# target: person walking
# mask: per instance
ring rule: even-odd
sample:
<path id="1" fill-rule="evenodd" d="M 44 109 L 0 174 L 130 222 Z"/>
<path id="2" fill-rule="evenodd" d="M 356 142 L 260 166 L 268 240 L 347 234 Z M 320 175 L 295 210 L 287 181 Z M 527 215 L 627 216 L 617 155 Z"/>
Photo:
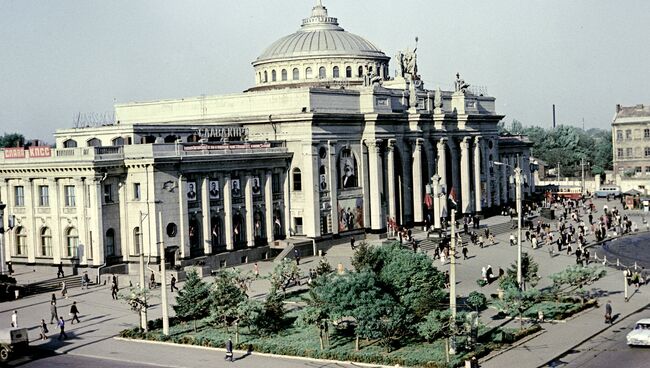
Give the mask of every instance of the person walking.
<path id="1" fill-rule="evenodd" d="M 226 360 L 230 360 L 230 362 L 233 362 L 233 344 L 231 339 L 230 337 L 226 343 L 226 354 L 224 359 Z"/>
<path id="2" fill-rule="evenodd" d="M 467 258 L 468 253 L 468 249 L 466 245 L 463 245 L 462 249 L 463 259 L 466 260 Z"/>
<path id="3" fill-rule="evenodd" d="M 62 281 L 61 284 L 61 292 L 63 298 L 68 299 L 67 292 L 67 287 L 65 281 Z"/>
<path id="4" fill-rule="evenodd" d="M 613 324 L 612 323 L 612 311 L 611 300 L 608 300 L 605 306 L 605 323 Z"/>
<path id="5" fill-rule="evenodd" d="M 150 280 L 150 288 L 153 289 L 156 287 L 156 284 L 154 271 L 151 271 Z"/>
<path id="6" fill-rule="evenodd" d="M 59 318 L 55 301 L 51 301 L 50 306 L 51 317 L 50 324 L 54 323 L 54 321 L 58 321 Z"/>
<path id="7" fill-rule="evenodd" d="M 350 239 L 350 245 L 352 250 L 356 249 L 355 248 L 355 239 L 353 235 Z"/>
<path id="8" fill-rule="evenodd" d="M 17 314 L 17 310 L 14 310 L 11 316 L 11 327 L 16 328 L 18 328 Z"/>
<path id="9" fill-rule="evenodd" d="M 174 292 L 174 290 L 178 291 L 179 290 L 176 286 L 176 279 L 175 275 L 172 275 L 170 282 L 171 292 Z"/>
<path id="10" fill-rule="evenodd" d="M 57 325 L 58 326 L 60 330 L 60 334 L 59 335 L 58 340 L 65 339 L 67 339 L 67 335 L 65 332 L 65 323 L 63 315 L 62 317 L 61 315 L 59 321 Z"/>
<path id="11" fill-rule="evenodd" d="M 51 303 L 55 304 L 55 306 L 57 301 L 56 297 L 56 294 L 54 293 L 52 293 L 51 298 Z M 58 318 L 57 319 L 58 321 Z"/>
<path id="12" fill-rule="evenodd" d="M 47 326 L 43 318 L 39 326 L 40 330 L 40 339 L 43 340 L 47 339 L 47 335 L 45 335 L 49 332 Z"/>
<path id="13" fill-rule="evenodd" d="M 255 262 L 254 265 L 254 275 L 256 279 L 259 278 L 259 267 L 257 262 Z"/>
<path id="14" fill-rule="evenodd" d="M 58 266 L 57 273 L 57 278 L 61 277 L 62 279 L 64 276 L 63 265 L 61 261 Z"/>
<path id="15" fill-rule="evenodd" d="M 80 321 L 78 317 L 79 311 L 76 304 L 76 301 L 74 301 L 70 308 L 70 314 L 72 317 L 70 322 L 71 322 L 72 325 L 76 319 L 77 323 L 80 323 Z"/>
<path id="16" fill-rule="evenodd" d="M 296 265 L 299 265 L 300 263 L 300 253 L 298 249 L 294 249 L 294 257 L 296 261 Z"/>
<path id="17" fill-rule="evenodd" d="M 113 300 L 117 300 L 118 298 L 118 289 L 117 284 L 114 279 L 111 283 L 111 295 Z"/>

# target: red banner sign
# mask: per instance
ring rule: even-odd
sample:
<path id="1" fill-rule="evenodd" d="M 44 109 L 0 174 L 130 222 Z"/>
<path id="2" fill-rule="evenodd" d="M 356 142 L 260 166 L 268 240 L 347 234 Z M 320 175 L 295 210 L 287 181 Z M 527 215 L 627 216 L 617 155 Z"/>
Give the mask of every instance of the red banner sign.
<path id="1" fill-rule="evenodd" d="M 30 146 L 29 149 L 29 153 L 30 157 L 34 158 L 37 157 L 51 157 L 51 148 L 47 146 Z"/>
<path id="2" fill-rule="evenodd" d="M 4 158 L 7 159 L 12 159 L 25 158 L 25 149 L 22 147 L 15 147 L 11 148 L 4 148 Z"/>

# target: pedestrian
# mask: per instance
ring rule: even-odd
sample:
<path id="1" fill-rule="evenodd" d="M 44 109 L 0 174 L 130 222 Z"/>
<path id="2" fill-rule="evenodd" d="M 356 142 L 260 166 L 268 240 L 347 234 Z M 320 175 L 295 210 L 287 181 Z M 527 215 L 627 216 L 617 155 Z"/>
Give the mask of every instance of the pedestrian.
<path id="1" fill-rule="evenodd" d="M 76 301 L 74 301 L 70 308 L 70 314 L 72 317 L 70 322 L 71 322 L 72 325 L 76 319 L 77 323 L 80 323 L 80 321 L 78 317 L 79 311 L 76 304 Z"/>
<path id="2" fill-rule="evenodd" d="M 613 324 L 612 323 L 612 311 L 611 300 L 608 300 L 605 306 L 605 323 Z"/>
<path id="3" fill-rule="evenodd" d="M 51 301 L 50 307 L 51 317 L 50 323 L 51 325 L 54 321 L 58 321 L 58 319 L 59 319 L 57 310 L 56 303 L 55 301 Z"/>
<path id="4" fill-rule="evenodd" d="M 259 267 L 257 262 L 255 262 L 254 265 L 254 272 L 255 278 L 259 278 Z"/>
<path id="5" fill-rule="evenodd" d="M 153 289 L 156 287 L 155 275 L 153 271 L 151 271 L 150 280 L 150 288 Z"/>
<path id="6" fill-rule="evenodd" d="M 515 244 L 515 237 L 513 233 L 511 233 L 509 238 L 510 246 L 514 246 Z"/>
<path id="7" fill-rule="evenodd" d="M 480 248 L 483 248 L 484 244 L 484 240 L 482 235 L 479 235 L 478 240 L 478 244 Z"/>
<path id="8" fill-rule="evenodd" d="M 175 275 L 172 275 L 170 282 L 171 290 L 171 292 L 174 292 L 174 290 L 178 291 L 179 290 L 176 286 L 176 279 Z"/>
<path id="9" fill-rule="evenodd" d="M 16 328 L 18 328 L 17 314 L 17 310 L 14 310 L 12 315 L 11 316 L 11 327 Z"/>
<path id="10" fill-rule="evenodd" d="M 224 359 L 226 360 L 230 360 L 231 362 L 235 361 L 233 359 L 233 344 L 231 339 L 230 337 L 226 343 L 226 354 Z"/>
<path id="11" fill-rule="evenodd" d="M 467 258 L 468 253 L 468 249 L 466 245 L 463 245 L 462 250 L 463 258 L 465 261 L 468 257 Z"/>
<path id="12" fill-rule="evenodd" d="M 57 273 L 57 278 L 61 277 L 62 279 L 64 276 L 63 265 L 61 261 L 58 266 Z"/>
<path id="13" fill-rule="evenodd" d="M 300 263 L 300 253 L 298 249 L 294 248 L 294 257 L 296 261 L 296 265 L 299 265 Z"/>
<path id="14" fill-rule="evenodd" d="M 67 339 L 67 335 L 65 332 L 65 323 L 63 315 L 62 317 L 61 315 L 59 321 L 57 325 L 58 326 L 60 330 L 60 334 L 59 335 L 58 340 L 65 339 Z"/>
<path id="15" fill-rule="evenodd" d="M 111 284 L 111 295 L 113 300 L 117 300 L 118 298 L 118 288 L 116 283 L 114 279 Z"/>
<path id="16" fill-rule="evenodd" d="M 116 275 L 114 273 L 112 276 L 112 282 L 115 283 L 116 286 L 118 286 L 118 280 Z"/>
<path id="17" fill-rule="evenodd" d="M 47 325 L 44 320 L 45 319 L 42 319 L 39 328 L 40 326 L 40 336 L 41 340 L 43 340 L 47 339 L 47 335 L 45 335 L 49 332 L 47 326 Z"/>
<path id="18" fill-rule="evenodd" d="M 81 289 L 83 290 L 84 288 L 88 289 L 89 279 L 87 272 L 83 272 L 85 273 L 82 275 L 81 284 Z"/>
<path id="19" fill-rule="evenodd" d="M 8 271 L 10 276 L 13 275 L 14 271 L 12 266 L 12 262 L 11 261 L 7 261 L 6 263 L 8 268 Z"/>
<path id="20" fill-rule="evenodd" d="M 61 284 L 61 295 L 66 299 L 68 299 L 67 292 L 67 287 L 65 281 L 62 281 Z"/>
<path id="21" fill-rule="evenodd" d="M 353 235 L 350 239 L 350 241 L 351 249 L 354 250 L 355 248 L 355 239 Z M 400 237 L 400 243 L 401 241 L 401 235 Z"/>
<path id="22" fill-rule="evenodd" d="M 56 297 L 55 293 L 52 293 L 51 298 L 51 303 L 52 303 L 56 305 L 57 300 Z M 57 319 L 58 321 L 58 318 Z"/>

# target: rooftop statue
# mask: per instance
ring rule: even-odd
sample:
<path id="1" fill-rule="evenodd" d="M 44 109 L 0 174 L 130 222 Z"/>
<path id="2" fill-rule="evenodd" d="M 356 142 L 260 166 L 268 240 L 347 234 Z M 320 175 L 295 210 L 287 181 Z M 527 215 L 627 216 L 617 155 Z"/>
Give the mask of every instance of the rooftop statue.
<path id="1" fill-rule="evenodd" d="M 467 89 L 470 85 L 471 84 L 466 83 L 462 78 L 461 80 L 460 75 L 458 72 L 456 75 L 455 88 L 455 92 L 461 92 L 464 94 L 466 93 Z"/>
<path id="2" fill-rule="evenodd" d="M 419 75 L 417 73 L 417 45 L 418 39 L 416 36 L 416 47 L 412 50 L 407 49 L 403 51 L 399 51 L 396 56 L 397 63 L 398 69 L 398 76 L 406 79 L 415 80 L 419 79 Z"/>

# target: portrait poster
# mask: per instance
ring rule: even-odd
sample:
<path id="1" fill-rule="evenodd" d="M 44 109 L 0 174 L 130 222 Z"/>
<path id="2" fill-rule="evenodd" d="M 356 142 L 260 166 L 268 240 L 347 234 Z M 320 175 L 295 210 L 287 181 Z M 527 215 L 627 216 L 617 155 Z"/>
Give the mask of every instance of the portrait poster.
<path id="1" fill-rule="evenodd" d="M 339 226 L 339 231 L 342 232 L 351 230 L 364 228 L 363 199 L 361 198 L 352 198 L 348 199 L 338 200 Z"/>
<path id="2" fill-rule="evenodd" d="M 187 187 L 186 196 L 188 201 L 196 201 L 197 197 L 196 186 L 196 182 L 187 182 Z"/>
<path id="3" fill-rule="evenodd" d="M 235 197 L 240 197 L 241 195 L 241 191 L 240 180 L 238 179 L 233 179 L 231 184 L 232 186 L 232 196 Z"/>
<path id="4" fill-rule="evenodd" d="M 252 194 L 255 195 L 260 195 L 261 193 L 260 179 L 259 176 L 256 176 L 251 179 L 252 181 Z"/>
<path id="5" fill-rule="evenodd" d="M 217 180 L 210 180 L 209 183 L 209 198 L 212 200 L 216 200 L 220 199 L 220 190 L 219 181 Z"/>
<path id="6" fill-rule="evenodd" d="M 319 186 L 321 191 L 323 191 L 327 189 L 327 179 L 326 174 L 320 174 L 319 181 Z"/>

